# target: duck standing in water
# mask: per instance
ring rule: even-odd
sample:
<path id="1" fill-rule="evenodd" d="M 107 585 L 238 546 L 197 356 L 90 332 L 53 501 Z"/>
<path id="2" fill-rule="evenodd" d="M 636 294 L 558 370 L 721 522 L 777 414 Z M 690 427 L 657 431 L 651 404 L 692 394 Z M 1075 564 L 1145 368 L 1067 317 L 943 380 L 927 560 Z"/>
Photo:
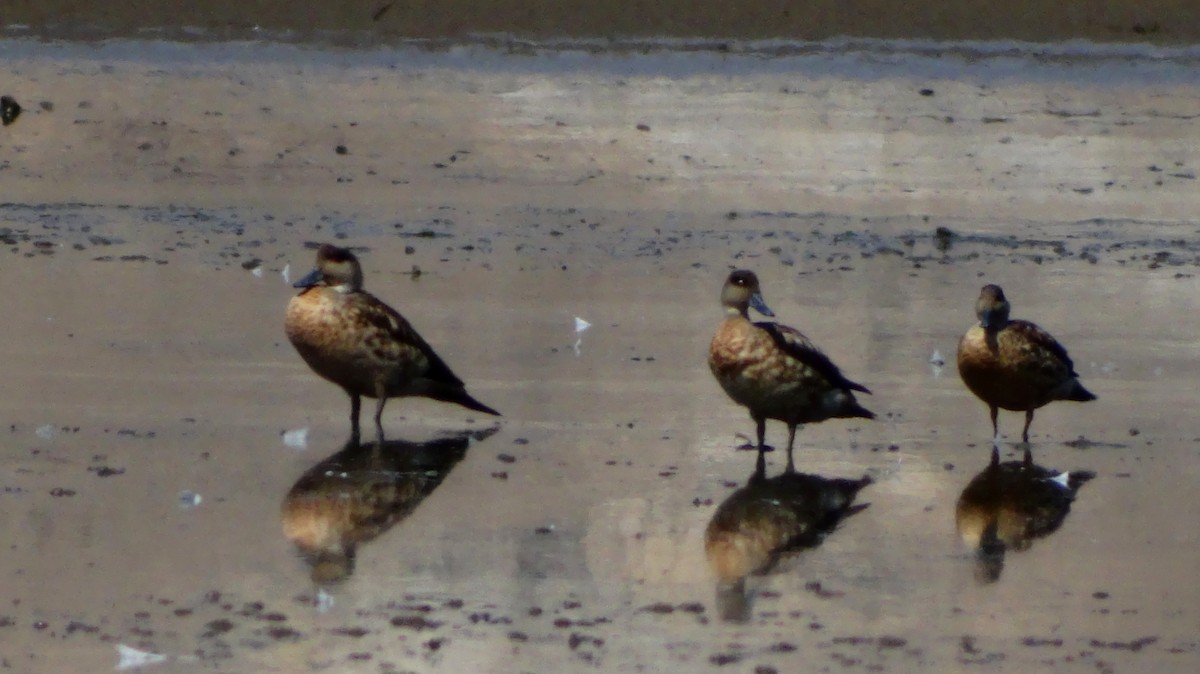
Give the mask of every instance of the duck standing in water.
<path id="1" fill-rule="evenodd" d="M 377 398 L 374 418 L 378 444 L 383 444 L 382 413 L 388 397 L 418 396 L 455 403 L 472 410 L 499 416 L 498 412 L 469 395 L 462 382 L 402 315 L 363 289 L 363 274 L 358 260 L 349 250 L 324 243 L 317 252 L 315 269 L 293 285 L 304 289 L 288 303 L 285 327 L 288 338 L 308 365 L 319 375 L 343 388 L 351 399 L 352 440 L 358 441 L 361 397 Z"/>
<path id="2" fill-rule="evenodd" d="M 957 362 L 960 375 L 967 387 L 989 407 L 993 431 L 993 442 L 998 441 L 998 409 L 1026 412 L 1021 441 L 1029 443 L 1028 431 L 1036 409 L 1054 400 L 1085 401 L 1095 400 L 1096 396 L 1083 387 L 1065 348 L 1043 329 L 1026 320 L 1009 320 L 1010 306 L 1000 286 L 990 284 L 983 287 L 975 307 L 979 323 L 968 330 L 959 343 Z"/>
<path id="3" fill-rule="evenodd" d="M 788 425 L 787 470 L 791 471 L 794 465 L 792 456 L 795 432 L 798 425 L 834 418 L 875 418 L 874 414 L 858 404 L 852 391 L 871 393 L 867 388 L 846 378 L 834 363 L 797 330 L 772 322 L 752 323 L 747 316 L 749 307 L 766 316 L 775 316 L 762 298 L 758 279 L 752 271 L 735 270 L 728 277 L 720 294 L 726 317 L 719 327 L 710 345 L 709 366 L 720 385 L 734 401 L 747 408 L 756 425 L 757 447 L 760 454 L 767 450 L 764 440 L 766 419 L 780 420 Z"/>

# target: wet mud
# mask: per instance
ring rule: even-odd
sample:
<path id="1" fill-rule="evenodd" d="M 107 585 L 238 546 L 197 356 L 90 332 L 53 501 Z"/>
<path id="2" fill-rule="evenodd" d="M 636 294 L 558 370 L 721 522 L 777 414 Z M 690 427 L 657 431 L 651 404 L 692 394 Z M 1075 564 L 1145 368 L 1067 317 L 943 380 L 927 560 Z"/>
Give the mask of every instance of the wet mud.
<path id="1" fill-rule="evenodd" d="M 1191 421 L 1200 319 L 1192 309 L 1200 254 L 1192 144 L 1200 86 L 1166 65 L 1099 83 L 1094 70 L 1030 59 L 1019 68 L 964 60 L 952 74 L 920 57 L 862 72 L 815 58 L 712 70 L 706 56 L 591 58 L 397 52 L 382 56 L 281 49 L 112 45 L 87 49 L 15 43 L 4 85 L 25 111 L 0 133 L 0 246 L 5 384 L 0 390 L 0 509 L 7 525 L 0 579 L 0 671 L 49 672 L 137 668 L 165 672 L 350 671 L 1193 671 L 1200 662 L 1197 589 L 1200 431 Z M 736 450 L 755 429 L 709 374 L 704 355 L 721 315 L 717 294 L 731 267 L 755 269 L 771 308 L 875 393 L 864 400 L 879 418 L 812 423 L 796 434 L 796 469 L 815 479 L 868 478 L 815 546 L 780 535 L 747 576 L 737 620 L 723 619 L 704 535 L 711 520 L 755 472 L 755 453 Z M 499 421 L 429 400 L 395 400 L 383 414 L 388 443 L 346 453 L 346 394 L 311 373 L 282 334 L 283 310 L 321 241 L 351 247 L 363 262 L 367 289 L 402 312 L 478 395 L 505 412 Z M 1095 402 L 1056 402 L 1038 411 L 1026 465 L 1018 415 L 1002 415 L 995 463 L 987 409 L 958 380 L 953 355 L 983 283 L 1002 283 L 1016 316 L 1037 322 L 1066 344 Z M 1036 507 L 1007 506 L 1006 488 L 971 487 L 998 469 L 1013 472 Z M 991 528 L 983 556 L 962 527 L 1000 511 L 1033 529 Z M 771 452 L 762 475 L 780 476 L 784 452 Z M 766 442 L 782 448 L 786 429 L 769 424 Z M 834 62 L 893 58 L 839 53 Z"/>

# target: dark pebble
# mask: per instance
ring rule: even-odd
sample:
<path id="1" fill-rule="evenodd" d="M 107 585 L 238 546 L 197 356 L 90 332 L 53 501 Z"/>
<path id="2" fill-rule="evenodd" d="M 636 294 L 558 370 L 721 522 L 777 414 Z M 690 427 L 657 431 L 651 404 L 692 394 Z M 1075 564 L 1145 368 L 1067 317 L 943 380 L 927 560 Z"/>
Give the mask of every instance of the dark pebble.
<path id="1" fill-rule="evenodd" d="M 5 127 L 13 123 L 21 113 L 22 109 L 13 97 L 7 95 L 0 97 L 0 119 Z"/>
<path id="2" fill-rule="evenodd" d="M 392 618 L 390 622 L 393 627 L 417 630 L 432 629 L 439 627 L 442 623 L 435 621 L 431 621 L 421 616 L 397 616 Z"/>

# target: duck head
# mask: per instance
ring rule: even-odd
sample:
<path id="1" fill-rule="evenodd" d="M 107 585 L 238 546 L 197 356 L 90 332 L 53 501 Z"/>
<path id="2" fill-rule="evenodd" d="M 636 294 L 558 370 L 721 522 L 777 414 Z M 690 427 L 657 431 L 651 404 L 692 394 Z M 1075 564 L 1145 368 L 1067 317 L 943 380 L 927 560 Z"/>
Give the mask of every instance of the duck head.
<path id="1" fill-rule="evenodd" d="M 980 321 L 980 325 L 987 330 L 999 330 L 1005 327 L 1009 319 L 1010 305 L 1006 298 L 1002 289 L 998 285 L 990 284 L 983 287 L 975 306 L 976 314 Z"/>
<path id="2" fill-rule="evenodd" d="M 770 318 L 775 315 L 766 304 L 762 297 L 757 277 L 753 272 L 746 270 L 736 270 L 731 272 L 724 285 L 721 294 L 721 301 L 727 314 L 746 316 L 748 312 L 748 308 L 752 307 L 759 313 Z"/>
<path id="3" fill-rule="evenodd" d="M 317 251 L 315 267 L 311 272 L 293 284 L 297 288 L 327 287 L 343 293 L 358 291 L 363 287 L 363 277 L 361 267 L 356 257 L 350 250 L 323 243 Z"/>

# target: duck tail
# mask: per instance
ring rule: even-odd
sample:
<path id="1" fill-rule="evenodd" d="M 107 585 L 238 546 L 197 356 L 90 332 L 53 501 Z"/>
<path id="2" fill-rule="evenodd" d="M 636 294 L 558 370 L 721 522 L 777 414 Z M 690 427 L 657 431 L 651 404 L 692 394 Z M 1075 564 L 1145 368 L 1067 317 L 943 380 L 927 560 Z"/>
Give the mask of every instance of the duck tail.
<path id="1" fill-rule="evenodd" d="M 463 389 L 456 398 L 450 401 L 469 409 L 494 416 L 502 416 L 500 412 L 488 406 L 474 398 Z"/>
<path id="2" fill-rule="evenodd" d="M 845 380 L 845 387 L 851 390 L 857 391 L 865 393 L 869 395 L 872 394 L 871 390 L 863 385 L 857 383 L 849 380 Z"/>
<path id="3" fill-rule="evenodd" d="M 1069 387 L 1063 400 L 1084 402 L 1098 399 L 1096 395 L 1089 391 L 1080 383 L 1078 379 L 1072 379 Z"/>
<path id="4" fill-rule="evenodd" d="M 855 400 L 851 399 L 844 407 L 842 411 L 838 416 L 841 418 L 856 418 L 875 419 L 877 415 L 863 407 Z"/>
<path id="5" fill-rule="evenodd" d="M 495 416 L 502 416 L 501 413 L 479 401 L 469 394 L 463 386 L 455 386 L 442 383 L 426 382 L 421 394 L 430 398 L 444 402 L 454 403 L 471 410 Z"/>

